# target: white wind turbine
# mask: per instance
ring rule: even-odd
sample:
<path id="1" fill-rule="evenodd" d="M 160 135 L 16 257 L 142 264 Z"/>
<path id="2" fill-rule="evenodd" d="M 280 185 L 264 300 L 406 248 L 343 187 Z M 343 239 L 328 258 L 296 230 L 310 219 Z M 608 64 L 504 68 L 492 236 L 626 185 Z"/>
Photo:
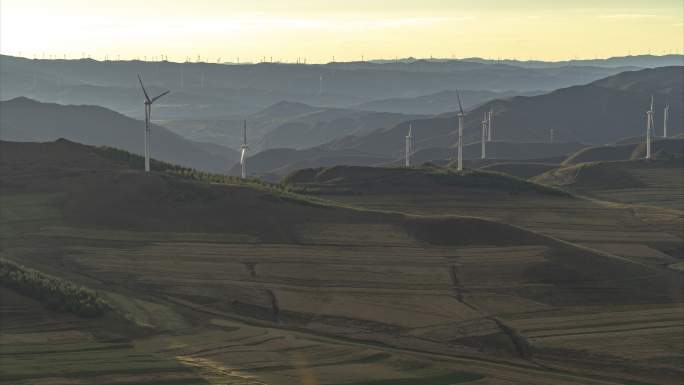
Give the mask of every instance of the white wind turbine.
<path id="1" fill-rule="evenodd" d="M 670 105 L 668 104 L 667 103 L 664 109 L 663 122 L 663 138 L 667 138 L 668 122 Z"/>
<path id="2" fill-rule="evenodd" d="M 653 125 L 654 121 L 653 118 L 654 112 L 653 110 L 654 98 L 652 95 L 651 99 L 651 103 L 650 108 L 647 112 L 647 121 L 646 144 L 646 159 L 650 160 L 652 156 L 651 155 L 651 144 L 653 133 Z"/>
<path id="3" fill-rule="evenodd" d="M 493 107 L 490 107 L 490 109 L 487 114 L 487 141 L 490 142 L 492 141 L 492 125 L 493 111 Z"/>
<path id="4" fill-rule="evenodd" d="M 243 138 L 243 143 L 241 146 L 241 156 L 240 160 L 241 168 L 241 178 L 244 179 L 246 178 L 246 152 L 248 148 L 247 139 L 247 122 L 245 119 L 244 123 Z"/>
<path id="5" fill-rule="evenodd" d="M 408 134 L 405 138 L 405 167 L 409 167 L 411 166 L 411 162 L 410 158 L 412 151 L 412 125 L 413 124 L 409 123 L 409 129 Z"/>
<path id="6" fill-rule="evenodd" d="M 153 103 L 157 100 L 170 92 L 171 91 L 166 91 L 159 95 L 153 98 L 150 98 L 144 86 L 140 75 L 138 75 L 138 78 L 145 97 L 145 121 L 144 144 L 145 168 L 146 173 L 150 171 L 150 148 L 149 144 L 150 140 L 150 130 L 149 126 L 151 119 L 151 108 Z"/>
<path id="7" fill-rule="evenodd" d="M 458 171 L 463 171 L 463 127 L 465 114 L 462 107 L 462 101 L 461 103 L 460 93 L 456 89 L 459 107 L 458 120 L 458 159 L 457 157 L 458 165 Z"/>
<path id="8" fill-rule="evenodd" d="M 486 159 L 486 142 L 488 130 L 488 115 L 489 115 L 486 111 L 482 122 L 481 144 L 481 159 Z"/>

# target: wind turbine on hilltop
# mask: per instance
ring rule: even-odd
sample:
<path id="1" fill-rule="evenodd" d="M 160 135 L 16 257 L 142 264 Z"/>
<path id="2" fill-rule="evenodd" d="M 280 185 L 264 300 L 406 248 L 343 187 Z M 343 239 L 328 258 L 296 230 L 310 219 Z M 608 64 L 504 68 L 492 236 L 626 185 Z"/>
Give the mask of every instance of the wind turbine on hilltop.
<path id="1" fill-rule="evenodd" d="M 166 91 L 159 95 L 153 98 L 150 98 L 144 86 L 140 75 L 138 75 L 138 78 L 145 97 L 145 121 L 144 144 L 145 168 L 146 173 L 150 171 L 150 149 L 149 144 L 150 130 L 149 126 L 151 119 L 151 108 L 153 103 L 157 100 L 169 93 L 171 91 Z"/>
<path id="2" fill-rule="evenodd" d="M 405 138 L 405 164 L 406 168 L 411 166 L 410 158 L 412 151 L 412 125 L 413 124 L 409 123 L 409 129 L 408 134 Z"/>
<path id="3" fill-rule="evenodd" d="M 668 122 L 670 105 L 668 104 L 667 103 L 664 109 L 663 122 L 663 138 L 667 138 Z"/>
<path id="4" fill-rule="evenodd" d="M 486 143 L 488 128 L 488 115 L 490 115 L 486 112 L 485 111 L 484 116 L 482 123 L 481 142 L 481 159 L 485 160 L 486 158 Z"/>
<path id="5" fill-rule="evenodd" d="M 487 114 L 487 141 L 490 142 L 492 141 L 492 133 L 493 135 L 492 128 L 493 108 L 494 107 L 490 107 L 490 109 Z"/>
<path id="6" fill-rule="evenodd" d="M 248 148 L 247 139 L 247 122 L 245 119 L 244 123 L 243 138 L 243 143 L 241 146 L 241 156 L 240 160 L 241 168 L 241 178 L 244 179 L 246 178 L 246 152 Z"/>
<path id="7" fill-rule="evenodd" d="M 463 110 L 459 91 L 456 90 L 459 107 L 458 120 L 458 156 L 457 160 L 458 164 L 458 171 L 463 171 L 463 128 L 465 113 Z"/>
<path id="8" fill-rule="evenodd" d="M 653 117 L 654 113 L 653 108 L 654 102 L 654 98 L 652 95 L 651 99 L 651 103 L 650 108 L 647 112 L 647 120 L 646 143 L 646 159 L 650 160 L 652 156 L 651 155 L 651 144 L 653 133 L 653 128 L 654 122 Z"/>

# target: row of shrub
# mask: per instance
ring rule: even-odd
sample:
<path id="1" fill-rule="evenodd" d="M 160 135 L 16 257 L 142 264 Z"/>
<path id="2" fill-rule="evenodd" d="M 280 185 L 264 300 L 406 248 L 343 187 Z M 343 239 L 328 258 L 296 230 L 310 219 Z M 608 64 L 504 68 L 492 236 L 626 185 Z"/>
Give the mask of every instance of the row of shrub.
<path id="1" fill-rule="evenodd" d="M 59 311 L 69 312 L 81 317 L 96 317 L 101 316 L 110 309 L 107 303 L 92 290 L 57 277 L 52 276 L 7 260 L 0 258 L 0 284 L 17 292 L 45 303 L 51 309 Z"/>

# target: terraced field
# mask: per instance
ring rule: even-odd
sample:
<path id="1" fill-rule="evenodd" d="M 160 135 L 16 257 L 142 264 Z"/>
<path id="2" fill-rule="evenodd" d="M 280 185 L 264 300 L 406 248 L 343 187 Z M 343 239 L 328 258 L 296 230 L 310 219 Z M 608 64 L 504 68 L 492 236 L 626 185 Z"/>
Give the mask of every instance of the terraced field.
<path id="1" fill-rule="evenodd" d="M 3 178 L 1 219 L 3 257 L 92 288 L 104 296 L 113 309 L 104 319 L 84 320 L 47 310 L 33 300 L 13 294 L 6 308 L 4 290 L 0 342 L 6 383 L 40 383 L 47 378 L 70 383 L 145 383 L 274 384 L 379 385 L 390 384 L 617 384 L 621 383 L 678 384 L 683 373 L 679 362 L 684 356 L 681 274 L 662 265 L 679 261 L 670 249 L 682 241 L 676 234 L 655 229 L 631 208 L 577 199 L 554 190 L 496 178 L 460 179 L 445 190 L 434 184 L 429 195 L 407 193 L 370 189 L 379 193 L 350 194 L 349 185 L 317 200 L 250 185 L 190 181 L 160 173 L 146 176 L 96 157 L 70 146 L 68 164 L 52 161 L 29 163 L 3 155 L 0 171 Z M 17 310 L 61 320 L 43 336 L 39 324 L 5 316 Z M 626 240 L 649 250 L 649 255 L 610 253 L 602 244 L 620 245 Z M 82 352 L 65 345 L 67 340 L 98 352 L 84 357 Z M 81 360 L 94 360 L 86 369 L 75 364 Z M 32 352 L 16 362 L 18 350 Z M 503 183 L 507 189 L 492 189 L 492 183 Z M 383 211 L 356 210 L 346 205 Z M 56 351 L 45 364 L 47 351 Z M 111 371 L 90 373 L 100 367 Z"/>

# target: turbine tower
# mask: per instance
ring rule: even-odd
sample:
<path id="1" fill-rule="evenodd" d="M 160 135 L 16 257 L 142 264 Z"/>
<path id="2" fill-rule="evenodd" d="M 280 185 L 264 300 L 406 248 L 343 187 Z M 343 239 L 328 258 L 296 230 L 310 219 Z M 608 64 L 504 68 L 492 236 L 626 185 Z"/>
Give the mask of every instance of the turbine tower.
<path id="1" fill-rule="evenodd" d="M 405 138 L 405 167 L 408 167 L 407 168 L 411 166 L 410 158 L 412 151 L 412 125 L 413 124 L 409 123 L 409 129 L 408 134 Z"/>
<path id="2" fill-rule="evenodd" d="M 492 141 L 492 123 L 493 111 L 493 107 L 489 107 L 491 108 L 487 114 L 487 141 L 490 142 Z"/>
<path id="3" fill-rule="evenodd" d="M 486 158 L 486 142 L 488 130 L 488 120 L 489 122 L 488 115 L 490 115 L 486 112 L 485 111 L 484 116 L 482 123 L 481 144 L 481 159 L 485 160 Z"/>
<path id="4" fill-rule="evenodd" d="M 651 144 L 653 132 L 653 118 L 654 112 L 653 110 L 654 98 L 652 95 L 651 99 L 651 103 L 650 108 L 647 112 L 647 121 L 646 144 L 646 159 L 650 160 L 652 158 L 651 153 Z"/>
<path id="5" fill-rule="evenodd" d="M 663 138 L 667 138 L 668 136 L 667 137 L 668 122 L 670 105 L 668 104 L 667 104 L 664 109 L 663 124 Z"/>
<path id="6" fill-rule="evenodd" d="M 248 148 L 247 139 L 247 122 L 245 119 L 244 123 L 243 138 L 243 143 L 241 146 L 241 156 L 240 160 L 241 168 L 241 178 L 244 179 L 246 178 L 246 152 Z"/>
<path id="7" fill-rule="evenodd" d="M 144 101 L 145 111 L 145 121 L 144 144 L 145 168 L 146 173 L 150 171 L 150 146 L 149 148 L 150 130 L 149 126 L 151 119 L 151 108 L 153 103 L 157 100 L 169 93 L 171 91 L 166 91 L 153 98 L 150 98 L 144 86 L 140 75 L 138 75 L 138 78 L 145 97 L 145 103 Z"/>
<path id="8" fill-rule="evenodd" d="M 462 101 L 461 103 L 460 93 L 456 89 L 459 107 L 458 120 L 458 160 L 457 158 L 458 164 L 458 171 L 463 171 L 463 127 L 465 114 L 462 107 Z"/>

